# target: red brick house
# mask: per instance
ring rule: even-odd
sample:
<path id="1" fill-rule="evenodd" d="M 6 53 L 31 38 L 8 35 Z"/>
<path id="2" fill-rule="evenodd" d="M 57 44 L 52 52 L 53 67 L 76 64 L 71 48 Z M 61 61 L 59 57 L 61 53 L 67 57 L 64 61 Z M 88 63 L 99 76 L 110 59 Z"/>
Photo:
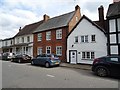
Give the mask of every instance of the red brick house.
<path id="1" fill-rule="evenodd" d="M 33 35 L 34 33 L 34 38 L 33 43 L 34 41 L 33 48 L 33 56 L 35 56 L 42 53 L 50 53 L 57 54 L 60 58 L 62 61 L 63 62 L 67 62 L 66 57 L 66 51 L 67 47 L 66 38 L 68 34 L 80 19 L 81 18 L 80 7 L 77 5 L 75 8 L 75 10 L 71 12 L 58 16 L 52 18 L 48 17 L 50 16 L 44 15 L 43 19 L 44 17 L 44 23 L 39 26 L 34 32 Z"/>

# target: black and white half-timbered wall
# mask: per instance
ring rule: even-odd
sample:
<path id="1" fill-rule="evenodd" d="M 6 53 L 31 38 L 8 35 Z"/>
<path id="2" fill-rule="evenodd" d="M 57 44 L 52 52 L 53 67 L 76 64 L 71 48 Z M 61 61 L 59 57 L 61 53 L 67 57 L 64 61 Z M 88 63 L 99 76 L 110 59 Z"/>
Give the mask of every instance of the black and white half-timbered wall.
<path id="1" fill-rule="evenodd" d="M 120 1 L 116 2 L 115 2 L 111 4 L 110 4 L 107 12 L 107 16 L 105 17 L 107 17 L 108 27 L 108 34 L 107 32 L 108 38 L 108 55 L 120 55 Z"/>

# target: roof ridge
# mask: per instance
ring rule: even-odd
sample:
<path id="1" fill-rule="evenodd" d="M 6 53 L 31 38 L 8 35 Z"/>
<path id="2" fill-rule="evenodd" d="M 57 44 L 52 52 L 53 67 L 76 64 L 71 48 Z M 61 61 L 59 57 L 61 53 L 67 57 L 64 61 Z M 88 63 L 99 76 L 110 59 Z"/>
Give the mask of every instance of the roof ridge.
<path id="1" fill-rule="evenodd" d="M 72 11 L 67 13 L 66 13 L 53 17 L 49 19 L 48 20 L 60 17 L 74 12 L 76 11 Z"/>

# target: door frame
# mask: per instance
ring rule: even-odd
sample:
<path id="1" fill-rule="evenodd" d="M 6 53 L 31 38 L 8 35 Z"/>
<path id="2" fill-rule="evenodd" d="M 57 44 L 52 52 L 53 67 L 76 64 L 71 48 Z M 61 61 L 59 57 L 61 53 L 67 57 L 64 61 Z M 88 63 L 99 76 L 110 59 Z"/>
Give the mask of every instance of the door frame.
<path id="1" fill-rule="evenodd" d="M 75 51 L 76 53 L 76 65 L 77 63 L 77 50 L 69 50 L 69 63 L 71 63 L 71 59 L 70 56 L 72 51 Z"/>

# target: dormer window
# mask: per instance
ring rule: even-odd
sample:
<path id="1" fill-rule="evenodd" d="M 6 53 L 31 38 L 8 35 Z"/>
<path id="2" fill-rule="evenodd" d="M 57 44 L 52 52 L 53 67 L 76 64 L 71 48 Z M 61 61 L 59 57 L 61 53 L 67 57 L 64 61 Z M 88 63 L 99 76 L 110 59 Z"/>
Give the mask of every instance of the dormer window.
<path id="1" fill-rule="evenodd" d="M 78 22 L 78 17 L 76 15 L 76 22 Z"/>

